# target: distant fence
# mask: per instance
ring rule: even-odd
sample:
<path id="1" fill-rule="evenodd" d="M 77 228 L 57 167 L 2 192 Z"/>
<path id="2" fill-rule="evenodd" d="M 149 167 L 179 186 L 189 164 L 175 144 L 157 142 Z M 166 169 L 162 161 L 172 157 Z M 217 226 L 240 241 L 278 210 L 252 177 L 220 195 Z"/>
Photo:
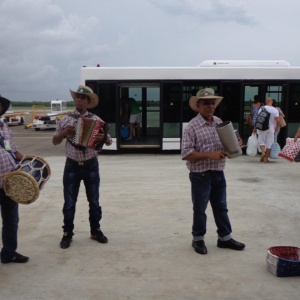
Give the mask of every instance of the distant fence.
<path id="1" fill-rule="evenodd" d="M 43 105 L 50 108 L 51 104 L 51 102 L 38 102 L 34 101 L 30 102 L 11 101 L 11 102 L 13 109 L 22 107 L 23 108 L 29 108 L 31 109 L 33 105 Z M 68 108 L 72 108 L 76 106 L 74 106 L 74 101 L 69 101 L 67 102 L 66 103 Z"/>

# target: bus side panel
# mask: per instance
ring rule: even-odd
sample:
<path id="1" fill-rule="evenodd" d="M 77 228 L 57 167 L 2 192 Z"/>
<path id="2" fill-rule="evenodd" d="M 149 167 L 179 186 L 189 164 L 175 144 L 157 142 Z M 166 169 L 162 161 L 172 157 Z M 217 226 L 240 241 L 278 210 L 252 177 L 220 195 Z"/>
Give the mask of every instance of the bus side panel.
<path id="1" fill-rule="evenodd" d="M 102 82 L 91 80 L 87 80 L 86 85 L 92 88 L 94 92 L 98 95 L 99 99 L 98 105 L 94 108 L 89 110 L 92 114 L 93 113 L 97 115 L 106 122 L 110 125 L 109 133 L 112 138 L 114 143 L 108 147 L 104 146 L 103 150 L 104 149 L 111 150 L 117 150 L 118 146 L 116 142 L 118 137 L 116 129 L 118 124 L 117 123 L 117 98 L 118 100 L 117 93 L 117 86 L 118 86 L 116 82 L 113 83 L 109 82 Z"/>

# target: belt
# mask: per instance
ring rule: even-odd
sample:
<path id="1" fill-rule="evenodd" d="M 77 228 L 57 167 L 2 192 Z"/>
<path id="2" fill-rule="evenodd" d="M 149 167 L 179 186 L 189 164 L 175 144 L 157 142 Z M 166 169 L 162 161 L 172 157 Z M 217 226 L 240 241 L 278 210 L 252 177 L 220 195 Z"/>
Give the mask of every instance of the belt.
<path id="1" fill-rule="evenodd" d="M 70 158 L 68 158 L 67 157 L 66 162 L 71 163 L 75 165 L 82 166 L 86 166 L 91 164 L 95 162 L 96 160 L 97 162 L 97 157 L 94 157 L 88 160 L 82 161 L 77 161 Z"/>
<path id="2" fill-rule="evenodd" d="M 201 172 L 196 172 L 192 171 L 189 173 L 203 174 L 218 173 L 223 172 L 223 170 L 208 170 Z"/>

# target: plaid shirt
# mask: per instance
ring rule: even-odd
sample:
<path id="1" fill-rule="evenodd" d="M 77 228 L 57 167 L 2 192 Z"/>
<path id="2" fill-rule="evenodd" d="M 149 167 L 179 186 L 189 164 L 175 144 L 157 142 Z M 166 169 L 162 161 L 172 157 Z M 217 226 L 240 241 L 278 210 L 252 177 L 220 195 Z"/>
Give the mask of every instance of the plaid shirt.
<path id="1" fill-rule="evenodd" d="M 66 139 L 65 153 L 66 157 L 72 159 L 76 161 L 85 161 L 98 156 L 98 152 L 99 151 L 88 148 L 84 150 L 77 149 L 67 140 Z M 69 116 L 65 116 L 65 117 L 61 119 L 58 123 L 55 134 L 57 134 L 61 132 L 67 125 L 76 126 L 77 119 L 73 117 Z M 95 120 L 102 120 L 96 115 L 92 114 L 91 118 Z M 90 117 L 91 113 L 87 112 L 82 116 L 85 117 L 89 115 Z M 76 111 L 73 113 L 80 116 L 80 113 Z"/>
<path id="2" fill-rule="evenodd" d="M 15 169 L 16 163 L 13 157 L 7 152 L 3 146 L 4 146 L 4 140 L 9 141 L 11 149 L 13 152 L 17 152 L 18 150 L 16 145 L 12 139 L 12 133 L 7 124 L 2 122 L 0 122 L 0 137 L 1 141 L 0 150 L 0 175 L 10 172 Z M 3 184 L 3 178 L 4 177 L 0 178 L 0 188 L 2 188 Z"/>
<path id="3" fill-rule="evenodd" d="M 199 114 L 192 119 L 184 129 L 181 154 L 182 158 L 186 157 L 193 152 L 211 152 L 220 151 L 224 150 L 216 131 L 216 126 L 222 122 L 222 120 L 215 116 L 213 116 L 213 121 L 212 125 L 208 124 Z M 203 172 L 209 170 L 216 170 L 221 171 L 225 169 L 225 164 L 226 158 L 219 160 L 212 160 L 210 159 L 193 162 L 187 161 L 186 164 L 188 169 L 192 172 Z"/>

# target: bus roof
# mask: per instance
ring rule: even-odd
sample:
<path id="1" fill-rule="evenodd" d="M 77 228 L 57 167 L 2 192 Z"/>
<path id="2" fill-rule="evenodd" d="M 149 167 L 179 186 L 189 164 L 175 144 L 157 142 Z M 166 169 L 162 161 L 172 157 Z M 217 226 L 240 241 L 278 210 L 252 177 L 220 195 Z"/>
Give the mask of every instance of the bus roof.
<path id="1" fill-rule="evenodd" d="M 104 80 L 143 81 L 176 80 L 290 80 L 300 80 L 300 67 L 291 67 L 288 62 L 282 61 L 258 61 L 230 61 L 221 61 L 213 67 L 212 62 L 218 62 L 216 61 L 207 61 L 195 67 L 81 67 L 81 73 L 80 84 L 85 84 L 86 80 Z"/>
<path id="2" fill-rule="evenodd" d="M 198 67 L 289 67 L 290 63 L 284 60 L 205 60 L 198 65 Z"/>

